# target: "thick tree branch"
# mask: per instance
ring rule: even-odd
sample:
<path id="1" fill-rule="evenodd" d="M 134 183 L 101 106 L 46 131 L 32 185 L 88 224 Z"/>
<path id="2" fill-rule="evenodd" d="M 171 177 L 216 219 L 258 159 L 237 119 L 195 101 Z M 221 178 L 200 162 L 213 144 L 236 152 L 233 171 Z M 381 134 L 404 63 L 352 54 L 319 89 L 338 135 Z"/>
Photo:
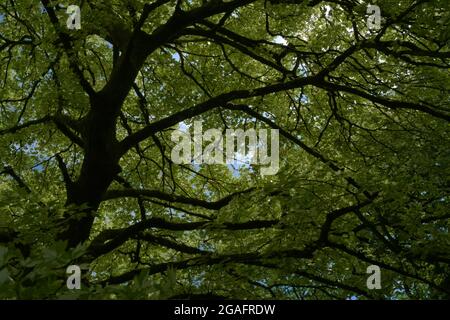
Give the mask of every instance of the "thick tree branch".
<path id="1" fill-rule="evenodd" d="M 218 210 L 227 205 L 231 202 L 231 200 L 237 196 L 248 193 L 254 190 L 254 187 L 249 189 L 231 194 L 219 200 L 210 202 L 203 200 L 177 195 L 168 194 L 157 190 L 142 190 L 134 189 L 112 190 L 109 191 L 104 195 L 103 200 L 108 200 L 127 197 L 137 198 L 142 197 L 155 198 L 166 201 L 187 204 L 195 206 L 199 206 L 208 209 L 214 210 Z"/>
<path id="2" fill-rule="evenodd" d="M 248 264 L 250 265 L 274 267 L 275 265 L 265 262 L 271 259 L 288 258 L 311 258 L 312 250 L 307 248 L 303 250 L 294 249 L 286 251 L 282 250 L 275 252 L 261 254 L 257 253 L 234 254 L 213 256 L 194 258 L 175 262 L 156 264 L 146 268 L 136 269 L 117 276 L 114 276 L 102 282 L 102 285 L 123 283 L 132 280 L 137 275 L 144 271 L 147 275 L 151 275 L 163 272 L 170 268 L 178 270 L 203 266 L 210 266 L 220 264 Z"/>
<path id="3" fill-rule="evenodd" d="M 60 24 L 53 7 L 49 6 L 49 0 L 40 0 L 43 5 L 55 30 L 59 36 L 64 49 L 68 57 L 70 67 L 78 79 L 80 84 L 84 90 L 89 96 L 94 96 L 95 92 L 91 85 L 85 78 L 80 68 L 80 62 L 77 58 L 72 45 L 70 36 L 66 32 L 62 30 Z"/>
<path id="4" fill-rule="evenodd" d="M 328 90 L 345 92 L 356 95 L 363 98 L 375 103 L 382 105 L 391 109 L 404 109 L 420 111 L 431 115 L 438 118 L 450 121 L 450 110 L 448 113 L 444 113 L 432 108 L 422 104 L 413 103 L 404 101 L 388 99 L 373 95 L 358 89 L 351 87 L 333 83 L 324 81 L 316 83 L 316 86 Z"/>
<path id="5" fill-rule="evenodd" d="M 17 174 L 16 173 L 13 168 L 9 166 L 5 166 L 3 170 L 3 171 L 0 172 L 0 176 L 2 174 L 7 174 L 10 176 L 16 181 L 20 188 L 23 188 L 27 193 L 31 193 L 31 190 L 21 177 Z"/>
<path id="6" fill-rule="evenodd" d="M 182 121 L 204 113 L 218 107 L 225 106 L 227 102 L 234 100 L 261 96 L 314 84 L 319 81 L 318 77 L 311 76 L 313 77 L 307 77 L 295 79 L 284 83 L 279 83 L 250 90 L 239 90 L 233 91 L 219 95 L 208 100 L 193 107 L 183 110 L 163 119 L 157 121 L 127 137 L 119 143 L 120 154 L 124 154 L 131 148 L 138 143 L 148 138 L 156 133 L 168 128 Z"/>
<path id="7" fill-rule="evenodd" d="M 154 228 L 175 231 L 189 231 L 205 229 L 216 229 L 234 231 L 263 229 L 273 227 L 280 221 L 276 220 L 257 220 L 239 223 L 232 223 L 226 222 L 219 224 L 215 224 L 211 221 L 191 222 L 170 222 L 160 218 L 150 218 L 129 227 L 120 229 L 106 230 L 100 233 L 92 242 L 88 250 L 87 258 L 91 259 L 99 256 L 111 251 L 131 239 L 140 239 L 140 234 L 142 231 Z M 143 239 L 145 240 L 145 235 Z"/>
<path id="8" fill-rule="evenodd" d="M 5 129 L 0 130 L 0 135 L 11 134 L 13 134 L 23 129 L 26 129 L 33 126 L 50 122 L 52 119 L 52 117 L 47 115 L 39 119 L 33 120 L 31 120 L 22 124 L 18 125 Z"/>

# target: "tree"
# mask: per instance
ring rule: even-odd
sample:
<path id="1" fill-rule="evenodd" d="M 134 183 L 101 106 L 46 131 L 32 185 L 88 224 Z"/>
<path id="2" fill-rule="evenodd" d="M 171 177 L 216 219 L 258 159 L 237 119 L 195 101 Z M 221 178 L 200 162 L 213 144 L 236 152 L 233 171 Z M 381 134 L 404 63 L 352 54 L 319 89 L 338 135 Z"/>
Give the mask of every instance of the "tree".
<path id="1" fill-rule="evenodd" d="M 367 3 L 356 0 L 321 0 L 141 1 L 8 1 L 0 3 L 0 113 L 0 153 L 3 168 L 0 177 L 0 295 L 4 298 L 50 298 L 72 296 L 84 298 L 189 298 L 198 297 L 302 299 L 448 298 L 450 293 L 449 221 L 450 157 L 449 153 L 450 23 L 449 3 L 445 0 L 372 1 L 382 10 L 379 29 L 367 28 Z M 246 163 L 234 166 L 173 162 L 171 133 L 182 126 L 187 131 L 199 119 L 205 128 L 279 129 L 280 137 L 280 169 L 276 175 L 260 176 L 261 166 Z M 81 290 L 67 290 L 65 269 L 68 265 L 81 265 L 83 276 Z M 366 268 L 372 264 L 380 267 L 382 289 L 368 290 Z M 66 28 L 68 5 L 78 5 L 81 10 L 81 30 Z"/>

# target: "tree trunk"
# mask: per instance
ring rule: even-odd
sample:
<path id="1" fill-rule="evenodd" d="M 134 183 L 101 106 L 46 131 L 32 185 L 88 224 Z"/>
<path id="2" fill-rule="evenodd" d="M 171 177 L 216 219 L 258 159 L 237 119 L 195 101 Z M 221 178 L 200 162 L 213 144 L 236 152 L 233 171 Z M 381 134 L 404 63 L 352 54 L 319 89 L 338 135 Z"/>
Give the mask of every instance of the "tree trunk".
<path id="1" fill-rule="evenodd" d="M 83 139 L 85 143 L 85 152 L 82 166 L 80 174 L 77 180 L 68 187 L 66 206 L 69 209 L 65 216 L 67 220 L 67 227 L 61 234 L 61 239 L 67 240 L 70 248 L 88 239 L 95 217 L 95 213 L 98 209 L 104 194 L 116 176 L 120 171 L 116 132 L 116 126 L 117 116 L 119 108 L 111 103 L 106 103 L 105 99 L 100 99 L 98 96 L 91 100 L 91 110 L 84 121 L 83 135 Z"/>

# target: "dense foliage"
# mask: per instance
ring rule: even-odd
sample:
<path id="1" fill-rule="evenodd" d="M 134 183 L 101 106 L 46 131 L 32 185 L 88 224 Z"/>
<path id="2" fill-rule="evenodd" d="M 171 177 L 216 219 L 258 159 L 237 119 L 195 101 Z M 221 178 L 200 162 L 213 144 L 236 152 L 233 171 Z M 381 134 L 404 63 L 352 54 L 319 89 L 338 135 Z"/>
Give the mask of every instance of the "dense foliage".
<path id="1" fill-rule="evenodd" d="M 197 297 L 301 299 L 370 299 L 449 298 L 450 290 L 449 192 L 450 188 L 450 2 L 446 0 L 372 0 L 381 10 L 381 28 L 372 31 L 367 28 L 367 2 L 358 0 L 243 0 L 69 1 L 1 0 L 0 13 L 0 298 L 190 298 Z M 236 161 L 235 165 L 175 164 L 171 158 L 173 129 L 189 129 L 201 119 L 205 128 L 280 129 L 280 169 L 276 175 L 259 175 L 261 166 Z M 80 265 L 83 277 L 81 290 L 67 290 L 67 265 Z M 366 285 L 368 265 L 381 267 L 382 289 L 370 291 Z M 81 6 L 81 29 L 70 30 L 66 27 L 68 5 Z"/>

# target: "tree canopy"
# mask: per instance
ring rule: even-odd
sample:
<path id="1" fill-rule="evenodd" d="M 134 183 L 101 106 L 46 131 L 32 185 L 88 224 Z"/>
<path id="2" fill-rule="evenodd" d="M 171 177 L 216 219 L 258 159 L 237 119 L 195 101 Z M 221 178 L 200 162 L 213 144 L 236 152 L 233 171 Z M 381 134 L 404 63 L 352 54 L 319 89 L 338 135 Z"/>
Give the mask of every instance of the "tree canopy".
<path id="1" fill-rule="evenodd" d="M 357 0 L 158 0 L 152 1 L 130 0 L 65 1 L 4 0 L 0 7 L 0 298 L 125 298 L 129 299 L 208 298 L 267 299 L 421 299 L 450 297 L 449 193 L 450 189 L 450 4 L 448 0 L 361 1 Z M 195 121 L 202 121 L 203 129 L 278 129 L 280 168 L 275 175 L 260 175 L 261 166 L 238 159 L 234 165 L 192 163 L 180 164 L 173 162 L 171 132 L 180 128 L 191 132 Z M 82 270 L 81 290 L 67 290 L 67 265 L 79 265 Z M 68 29 L 66 8 L 72 4 L 81 8 L 81 29 Z M 382 289 L 370 290 L 366 284 L 370 264 L 380 266 Z M 370 29 L 367 24 L 369 3 L 382 9 L 380 28 Z"/>

